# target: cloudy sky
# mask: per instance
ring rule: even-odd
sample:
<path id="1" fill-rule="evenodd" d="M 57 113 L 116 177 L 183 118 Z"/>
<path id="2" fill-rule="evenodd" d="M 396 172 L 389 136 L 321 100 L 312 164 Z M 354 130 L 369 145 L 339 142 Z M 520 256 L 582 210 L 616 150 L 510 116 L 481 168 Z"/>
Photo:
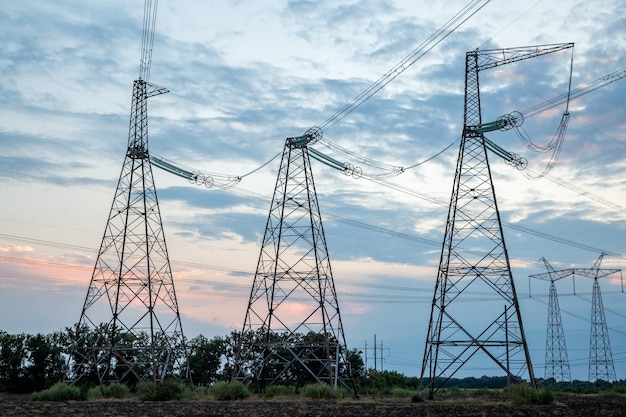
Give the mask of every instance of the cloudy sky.
<path id="1" fill-rule="evenodd" d="M 150 81 L 171 91 L 149 100 L 150 151 L 184 168 L 228 175 L 244 175 L 273 160 L 229 190 L 206 189 L 154 167 L 160 206 L 186 337 L 224 335 L 241 328 L 275 181 L 284 140 L 325 122 L 413 51 L 465 6 L 465 1 L 292 1 L 159 1 Z M 368 366 L 373 367 L 374 334 L 382 346 L 383 368 L 419 376 L 432 297 L 463 122 L 465 52 L 473 50 L 574 42 L 573 89 L 626 66 L 626 5 L 622 0 L 514 2 L 491 0 L 466 23 L 363 104 L 323 132 L 325 140 L 315 149 L 379 176 L 386 171 L 360 162 L 363 158 L 390 166 L 415 167 L 385 180 L 354 179 L 313 160 L 313 169 L 348 346 L 368 351 Z M 10 332 L 46 333 L 70 326 L 78 321 L 127 146 L 132 83 L 139 75 L 143 1 L 25 1 L 5 3 L 0 11 L 0 295 L 0 329 Z M 625 267 L 626 135 L 626 81 L 618 81 L 570 102 L 571 119 L 560 157 L 549 175 L 535 180 L 491 155 L 491 169 L 535 373 L 544 376 L 548 283 L 527 277 L 544 272 L 543 256 L 556 268 L 589 267 L 605 251 L 604 268 Z M 536 106 L 567 91 L 572 50 L 481 72 L 483 120 Z M 579 278 L 557 282 L 573 378 L 587 379 L 592 280 Z M 600 281 L 618 380 L 626 378 L 626 313 L 619 274 Z M 565 107 L 561 105 L 525 119 L 524 131 L 540 146 L 552 140 Z M 542 172 L 547 155 L 530 152 L 511 130 L 487 135 L 495 143 L 528 159 L 531 172 Z M 491 363 L 468 364 L 463 376 L 499 375 Z"/>

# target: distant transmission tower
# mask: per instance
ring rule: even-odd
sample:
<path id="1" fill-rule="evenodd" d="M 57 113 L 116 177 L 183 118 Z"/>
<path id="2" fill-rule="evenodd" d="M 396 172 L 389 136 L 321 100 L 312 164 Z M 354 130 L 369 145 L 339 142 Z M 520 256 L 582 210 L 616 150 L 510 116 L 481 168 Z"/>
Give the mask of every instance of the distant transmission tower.
<path id="1" fill-rule="evenodd" d="M 553 268 L 545 258 L 541 258 L 545 265 L 548 273 L 531 275 L 530 278 L 546 279 L 550 281 L 548 312 L 546 340 L 545 363 L 545 379 L 553 379 L 558 382 L 563 381 L 571 381 L 571 374 L 561 316 L 556 287 L 555 282 L 560 279 L 573 275 L 573 270 L 562 270 L 558 271 Z"/>
<path id="2" fill-rule="evenodd" d="M 187 378 L 187 364 L 183 333 L 148 150 L 148 127 L 147 98 L 169 92 L 164 88 L 148 83 L 157 2 L 146 0 L 142 54 L 139 79 L 134 81 L 127 151 L 100 248 L 76 331 L 75 345 L 71 355 L 67 378 L 74 382 L 90 381 L 102 384 L 115 381 L 129 382 L 146 381 L 158 382 L 171 375 Z"/>
<path id="3" fill-rule="evenodd" d="M 339 383 L 352 390 L 353 386 L 347 349 L 313 177 L 307 145 L 316 142 L 322 135 L 321 130 L 314 128 L 301 137 L 289 138 L 286 141 L 246 314 L 239 347 L 236 356 L 233 376 L 238 379 L 256 381 L 259 392 L 272 384 L 288 381 L 305 382 L 315 381 L 337 387 Z"/>
<path id="4" fill-rule="evenodd" d="M 588 277 L 594 280 L 592 296 L 592 304 L 589 361 L 589 368 L 588 379 L 593 382 L 598 380 L 615 381 L 616 377 L 610 344 L 604 308 L 598 279 L 617 273 L 621 273 L 621 269 L 599 268 L 605 253 L 602 253 L 591 268 L 572 268 L 561 270 L 555 270 L 543 259 L 549 272 L 545 274 L 536 274 L 529 277 L 544 279 L 549 276 L 552 283 L 550 293 L 550 302 L 548 322 L 548 336 L 546 344 L 546 378 L 549 378 L 550 367 L 557 368 L 551 371 L 555 380 L 560 375 L 559 366 L 563 366 L 563 360 L 567 360 L 565 349 L 565 344 L 562 334 L 562 325 L 559 325 L 561 335 L 553 334 L 550 339 L 551 326 L 550 321 L 553 313 L 552 288 L 555 280 L 568 276 L 579 276 Z M 554 350 L 558 343 L 559 352 L 555 354 Z M 569 375 L 569 363 L 566 374 Z M 548 356 L 551 349 L 553 356 Z M 560 310 L 558 314 L 560 324 Z M 558 301 L 555 306 L 558 310 Z M 554 292 L 556 298 L 556 290 Z"/>
<path id="5" fill-rule="evenodd" d="M 585 276 L 593 278 L 591 324 L 588 379 L 593 382 L 601 380 L 612 382 L 617 380 L 614 365 L 603 303 L 598 278 L 622 271 L 618 269 L 600 269 L 600 265 L 605 254 L 601 254 L 587 274 Z"/>
<path id="6" fill-rule="evenodd" d="M 509 153 L 503 154 L 499 148 L 485 138 L 484 133 L 495 130 L 508 129 L 520 123 L 513 117 L 499 119 L 495 122 L 482 124 L 479 86 L 479 72 L 484 70 L 570 48 L 573 44 L 518 48 L 470 51 L 466 55 L 464 124 L 453 188 L 431 311 L 421 374 L 422 382 L 430 397 L 472 359 L 477 355 L 494 362 L 510 379 L 527 374 L 532 386 L 536 385 L 506 247 L 487 155 L 488 148 L 509 162 L 516 163 Z M 477 294 L 485 294 L 473 310 L 469 314 L 467 301 L 476 301 Z"/>

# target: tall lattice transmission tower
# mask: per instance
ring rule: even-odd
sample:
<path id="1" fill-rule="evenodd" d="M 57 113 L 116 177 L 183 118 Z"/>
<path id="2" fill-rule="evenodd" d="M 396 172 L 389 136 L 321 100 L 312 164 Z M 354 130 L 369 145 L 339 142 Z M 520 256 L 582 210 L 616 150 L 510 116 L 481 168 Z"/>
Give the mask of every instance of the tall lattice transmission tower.
<path id="1" fill-rule="evenodd" d="M 133 382 L 144 381 L 160 382 L 167 376 L 188 377 L 187 360 L 179 311 L 148 150 L 148 125 L 147 98 L 168 92 L 168 89 L 148 83 L 154 36 L 157 1 L 145 0 L 140 78 L 134 81 L 133 87 L 128 145 L 122 169 L 91 280 L 76 329 L 75 342 L 68 366 L 68 379 L 75 382 L 88 381 L 102 384 L 113 381 Z"/>
<path id="2" fill-rule="evenodd" d="M 484 134 L 490 131 L 507 129 L 522 123 L 513 116 L 501 118 L 494 122 L 482 123 L 479 78 L 480 71 L 574 47 L 569 43 L 563 44 L 491 50 L 477 50 L 466 53 L 464 123 L 458 159 L 427 334 L 421 374 L 422 382 L 431 397 L 467 363 L 478 355 L 494 363 L 510 378 L 527 376 L 534 387 L 535 381 L 504 237 L 487 154 L 487 148 L 511 163 L 522 162 L 488 140 Z M 476 300 L 476 292 L 492 294 L 485 297 L 471 314 L 467 314 L 467 301 Z"/>
<path id="3" fill-rule="evenodd" d="M 247 310 L 235 361 L 233 377 L 256 382 L 259 391 L 272 384 L 288 381 L 299 383 L 315 381 L 336 387 L 341 384 L 350 389 L 354 389 L 345 338 L 313 177 L 307 145 L 314 143 L 322 137 L 321 129 L 311 128 L 302 136 L 286 140 Z"/>
<path id="4" fill-rule="evenodd" d="M 564 270 L 555 270 L 545 258 L 541 258 L 548 272 L 547 273 L 531 275 L 528 277 L 551 281 L 550 282 L 547 325 L 545 359 L 545 368 L 544 379 L 553 379 L 558 382 L 563 381 L 571 381 L 571 373 L 563 327 L 555 282 L 563 278 L 574 275 L 574 271 L 570 269 Z"/>
<path id="5" fill-rule="evenodd" d="M 589 277 L 593 279 L 591 322 L 590 340 L 589 363 L 588 380 L 593 381 L 602 380 L 611 382 L 616 381 L 616 376 L 609 337 L 602 297 L 598 279 L 622 271 L 618 269 L 601 269 L 600 267 L 604 254 L 600 256 L 586 274 L 582 271 L 581 275 Z"/>

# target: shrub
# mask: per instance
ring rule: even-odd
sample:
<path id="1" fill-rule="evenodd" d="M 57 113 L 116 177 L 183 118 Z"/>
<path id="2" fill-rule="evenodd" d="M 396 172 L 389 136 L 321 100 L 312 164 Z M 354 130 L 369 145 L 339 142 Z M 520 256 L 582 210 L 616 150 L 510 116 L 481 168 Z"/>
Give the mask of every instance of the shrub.
<path id="1" fill-rule="evenodd" d="M 301 391 L 302 396 L 314 399 L 339 399 L 343 398 L 348 395 L 348 391 L 346 389 L 342 388 L 333 389 L 330 385 L 326 384 L 319 383 L 315 383 L 304 386 Z"/>
<path id="2" fill-rule="evenodd" d="M 209 391 L 213 395 L 216 400 L 221 401 L 226 401 L 241 400 L 251 396 L 251 392 L 242 382 L 238 381 L 233 381 L 229 382 L 223 381 L 219 381 L 212 386 Z"/>
<path id="3" fill-rule="evenodd" d="M 315 384 L 309 384 L 303 387 L 301 392 L 302 396 L 315 399 L 329 399 L 334 398 L 332 388 L 326 384 L 317 383 Z"/>
<path id="4" fill-rule="evenodd" d="M 555 401 L 555 397 L 551 388 L 534 389 L 527 385 L 519 384 L 509 386 L 508 392 L 513 402 L 519 404 L 549 404 Z"/>
<path id="5" fill-rule="evenodd" d="M 86 395 L 87 399 L 99 399 L 103 397 L 102 390 L 99 385 L 91 388 L 89 388 Z"/>
<path id="6" fill-rule="evenodd" d="M 36 392 L 32 394 L 32 399 L 36 401 L 57 401 L 80 400 L 82 399 L 81 392 L 80 388 L 76 386 L 60 382 L 55 384 L 48 389 L 42 391 Z"/>
<path id="7" fill-rule="evenodd" d="M 543 388 L 537 390 L 539 404 L 550 404 L 554 402 L 555 400 L 555 396 L 554 391 L 550 388 Z"/>
<path id="8" fill-rule="evenodd" d="M 269 398 L 277 396 L 291 396 L 295 395 L 295 387 L 291 386 L 281 385 L 272 385 L 265 389 L 265 396 Z"/>
<path id="9" fill-rule="evenodd" d="M 104 387 L 104 396 L 108 398 L 116 398 L 121 399 L 125 397 L 130 391 L 128 387 L 124 384 L 119 383 L 115 382 Z"/>
<path id="10" fill-rule="evenodd" d="M 411 398 L 411 402 L 416 403 L 423 402 L 425 401 L 423 397 L 420 393 L 415 393 Z"/>
<path id="11" fill-rule="evenodd" d="M 142 401 L 154 401 L 156 396 L 156 387 L 153 383 L 145 382 L 139 382 L 136 387 L 138 398 Z"/>
<path id="12" fill-rule="evenodd" d="M 174 379 L 167 379 L 159 383 L 155 384 L 147 382 L 140 382 L 137 386 L 137 393 L 140 400 L 145 401 L 163 401 L 178 400 L 184 398 L 189 397 L 194 395 L 194 390 L 186 386 L 185 384 Z"/>
<path id="13" fill-rule="evenodd" d="M 615 393 L 616 394 L 626 394 L 626 386 L 620 385 L 616 385 L 618 386 L 614 386 L 611 390 L 608 391 Z"/>

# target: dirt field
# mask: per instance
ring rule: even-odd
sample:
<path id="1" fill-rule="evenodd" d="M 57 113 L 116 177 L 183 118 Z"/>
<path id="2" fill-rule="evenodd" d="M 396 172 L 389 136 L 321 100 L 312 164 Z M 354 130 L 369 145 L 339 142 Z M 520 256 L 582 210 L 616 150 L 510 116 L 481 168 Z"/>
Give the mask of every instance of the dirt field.
<path id="1" fill-rule="evenodd" d="M 270 400 L 271 401 L 251 400 L 235 402 L 197 401 L 143 402 L 131 399 L 127 400 L 105 400 L 74 402 L 36 402 L 31 400 L 30 396 L 0 395 L 0 417 L 27 416 L 52 417 L 60 416 L 71 417 L 83 416 L 90 417 L 122 417 L 175 416 L 185 417 L 202 416 L 257 417 L 326 417 L 330 416 L 353 417 L 378 417 L 382 416 L 399 417 L 519 417 L 527 416 L 538 417 L 591 417 L 598 416 L 619 417 L 626 416 L 626 396 L 578 395 L 560 395 L 553 405 L 516 405 L 509 402 L 494 402 L 487 400 L 455 403 L 451 401 L 428 401 L 421 403 L 411 403 L 407 400 L 395 400 L 363 398 L 359 400 L 323 401 L 304 400 L 294 401 Z"/>

